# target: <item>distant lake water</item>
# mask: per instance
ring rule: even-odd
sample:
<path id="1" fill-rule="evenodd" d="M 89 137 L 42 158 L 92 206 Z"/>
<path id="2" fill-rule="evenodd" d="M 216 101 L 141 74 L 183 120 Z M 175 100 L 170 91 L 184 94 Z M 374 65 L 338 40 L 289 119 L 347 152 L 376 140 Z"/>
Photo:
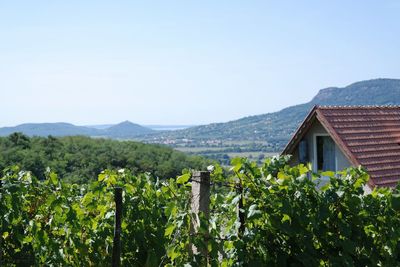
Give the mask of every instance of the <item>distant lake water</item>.
<path id="1" fill-rule="evenodd" d="M 196 126 L 197 125 L 142 125 L 142 126 L 158 131 L 166 131 L 179 130 L 188 128 Z M 85 126 L 88 127 L 96 129 L 101 129 L 101 130 L 109 128 L 112 126 L 116 125 L 114 124 L 103 124 L 101 125 L 89 125 Z"/>
<path id="2" fill-rule="evenodd" d="M 196 125 L 144 125 L 144 126 L 154 130 L 161 131 L 175 130 L 179 130 L 189 128 L 194 126 Z"/>

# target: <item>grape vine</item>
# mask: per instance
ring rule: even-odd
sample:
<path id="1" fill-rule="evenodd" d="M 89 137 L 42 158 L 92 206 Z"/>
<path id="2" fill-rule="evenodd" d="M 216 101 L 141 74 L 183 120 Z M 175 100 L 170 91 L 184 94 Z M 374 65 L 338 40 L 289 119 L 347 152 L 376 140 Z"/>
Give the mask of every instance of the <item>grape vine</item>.
<path id="1" fill-rule="evenodd" d="M 230 171 L 216 166 L 211 177 L 210 214 L 208 220 L 200 213 L 200 225 L 195 235 L 190 227 L 194 215 L 190 209 L 191 175 L 188 171 L 176 178 L 160 180 L 146 174 L 133 174 L 127 170 L 107 170 L 101 173 L 96 181 L 86 185 L 65 183 L 48 169 L 45 180 L 38 180 L 28 172 L 15 167 L 8 168 L 1 179 L 0 198 L 0 215 L 1 265 L 8 266 L 34 265 L 75 266 L 109 266 L 111 261 L 114 219 L 113 187 L 118 186 L 123 188 L 122 255 L 122 266 L 248 266 L 397 266 L 400 261 L 400 197 L 399 188 L 391 189 L 379 188 L 366 195 L 363 188 L 369 177 L 361 168 L 352 168 L 336 173 L 328 172 L 321 174 L 312 173 L 308 166 L 300 165 L 290 168 L 285 157 L 269 159 L 261 166 L 244 158 L 233 159 Z M 331 177 L 329 183 L 319 188 L 320 175 Z M 207 251 L 207 256 L 192 253 L 192 246 Z"/>

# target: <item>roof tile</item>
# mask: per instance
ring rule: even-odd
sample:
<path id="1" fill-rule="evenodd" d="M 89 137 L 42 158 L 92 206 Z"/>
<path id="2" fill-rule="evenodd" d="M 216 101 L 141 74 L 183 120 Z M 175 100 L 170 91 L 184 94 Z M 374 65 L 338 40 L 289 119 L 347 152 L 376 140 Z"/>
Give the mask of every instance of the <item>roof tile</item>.
<path id="1" fill-rule="evenodd" d="M 400 106 L 378 106 L 334 107 L 325 106 L 316 108 L 323 116 L 341 140 L 346 148 L 351 152 L 355 159 L 363 165 L 369 173 L 372 180 L 373 184 L 380 186 L 395 186 L 400 179 Z"/>

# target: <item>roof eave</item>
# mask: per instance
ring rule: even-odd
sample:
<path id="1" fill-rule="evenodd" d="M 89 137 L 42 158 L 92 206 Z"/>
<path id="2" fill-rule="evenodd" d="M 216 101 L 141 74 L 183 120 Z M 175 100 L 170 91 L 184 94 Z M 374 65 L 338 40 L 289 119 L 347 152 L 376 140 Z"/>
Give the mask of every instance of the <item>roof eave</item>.
<path id="1" fill-rule="evenodd" d="M 316 115 L 316 111 L 318 107 L 316 104 L 310 111 L 306 117 L 296 130 L 287 144 L 281 154 L 282 155 L 292 154 L 294 150 L 297 145 L 307 132 L 308 128 L 310 128 L 314 120 Z"/>

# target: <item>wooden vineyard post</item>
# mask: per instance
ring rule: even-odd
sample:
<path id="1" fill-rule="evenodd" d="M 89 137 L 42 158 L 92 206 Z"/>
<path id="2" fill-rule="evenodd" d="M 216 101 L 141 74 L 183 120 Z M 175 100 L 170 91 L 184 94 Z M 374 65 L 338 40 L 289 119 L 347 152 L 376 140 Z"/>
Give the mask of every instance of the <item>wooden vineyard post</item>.
<path id="1" fill-rule="evenodd" d="M 192 234 L 197 235 L 200 224 L 200 220 L 199 215 L 202 212 L 208 223 L 209 214 L 210 196 L 210 172 L 206 171 L 195 171 L 192 175 L 192 183 L 191 206 L 191 210 L 194 216 L 191 223 Z M 192 244 L 191 248 L 193 255 L 201 254 L 203 258 L 207 261 L 208 257 L 207 246 L 208 233 L 206 233 L 203 237 L 204 244 L 203 242 L 204 247 L 200 249 L 193 245 Z M 208 227 L 206 227 L 207 231 L 208 231 Z"/>
<path id="2" fill-rule="evenodd" d="M 122 207 L 122 188 L 117 186 L 114 190 L 114 198 L 116 206 L 115 216 L 115 220 L 114 237 L 113 242 L 112 263 L 112 267 L 119 267 L 121 264 L 121 242 L 120 238 L 121 232 Z"/>

